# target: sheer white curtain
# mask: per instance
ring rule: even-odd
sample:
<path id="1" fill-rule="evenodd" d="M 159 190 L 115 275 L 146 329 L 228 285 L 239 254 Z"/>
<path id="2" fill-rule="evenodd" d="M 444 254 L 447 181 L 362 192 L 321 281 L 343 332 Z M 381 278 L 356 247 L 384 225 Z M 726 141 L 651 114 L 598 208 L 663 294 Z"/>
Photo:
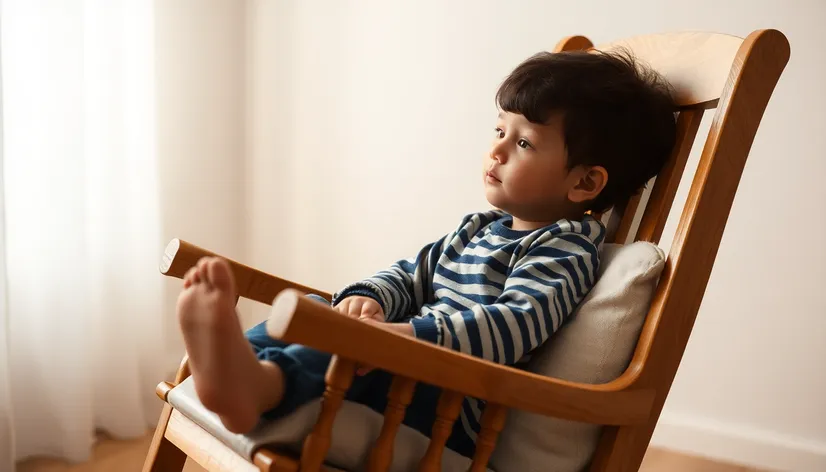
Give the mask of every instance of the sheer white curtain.
<path id="1" fill-rule="evenodd" d="M 2 101 L 2 76 L 0 76 L 0 472 L 12 470 L 14 464 L 12 455 L 14 448 L 12 430 L 12 420 L 10 382 L 8 356 L 8 320 L 6 284 L 5 255 L 4 195 L 2 190 L 3 174 L 3 164 Z M 0 33 L 0 50 L 2 47 L 2 37 Z M 0 10 L 0 21 L 2 18 L 2 10 Z M 0 60 L 0 68 L 2 68 L 2 60 Z"/>
<path id="2" fill-rule="evenodd" d="M 75 461 L 87 458 L 97 428 L 119 437 L 141 436 L 156 419 L 152 388 L 165 374 L 162 282 L 156 269 L 162 243 L 155 137 L 152 0 L 3 0 L 0 28 L 2 52 L 3 206 L 6 239 L 0 255 L 6 277 L 5 299 L 0 290 L 0 469 L 30 455 L 49 454 Z"/>

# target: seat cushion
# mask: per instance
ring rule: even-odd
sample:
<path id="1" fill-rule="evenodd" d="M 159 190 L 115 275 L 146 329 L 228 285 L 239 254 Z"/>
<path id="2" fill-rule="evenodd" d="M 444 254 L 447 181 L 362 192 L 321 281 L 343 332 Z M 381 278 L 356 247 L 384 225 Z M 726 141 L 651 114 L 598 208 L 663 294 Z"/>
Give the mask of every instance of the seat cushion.
<path id="1" fill-rule="evenodd" d="M 605 244 L 602 249 L 598 281 L 577 309 L 573 317 L 538 350 L 528 365 L 528 370 L 541 375 L 570 381 L 593 384 L 607 383 L 621 375 L 629 364 L 665 262 L 665 255 L 658 246 L 644 242 L 637 242 L 626 245 Z M 595 450 L 602 426 L 568 421 L 514 410 L 510 413 L 491 460 L 492 467 L 499 472 L 520 471 L 545 471 L 570 472 L 584 470 Z"/>
<path id="2" fill-rule="evenodd" d="M 217 416 L 205 408 L 199 400 L 190 377 L 170 391 L 168 397 L 169 403 L 190 419 L 243 457 L 251 459 L 254 451 L 265 445 L 299 455 L 304 438 L 309 434 L 318 416 L 321 406 L 320 400 L 309 402 L 291 414 L 276 422 L 262 422 L 248 435 L 239 435 L 226 430 Z M 327 458 L 328 465 L 352 472 L 366 470 L 366 464 L 373 444 L 380 432 L 384 416 L 362 405 L 345 401 L 337 414 L 332 433 L 332 442 Z M 390 470 L 394 472 L 416 471 L 418 463 L 429 445 L 429 439 L 415 430 L 402 425 L 395 439 L 393 459 Z M 443 454 L 441 471 L 467 471 L 472 463 L 468 458 L 446 449 Z"/>

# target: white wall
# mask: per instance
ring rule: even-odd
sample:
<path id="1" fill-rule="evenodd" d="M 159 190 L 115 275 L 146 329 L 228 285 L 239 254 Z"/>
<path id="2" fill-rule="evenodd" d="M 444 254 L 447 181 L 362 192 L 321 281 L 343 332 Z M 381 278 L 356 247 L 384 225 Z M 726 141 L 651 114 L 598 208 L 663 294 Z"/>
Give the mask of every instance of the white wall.
<path id="1" fill-rule="evenodd" d="M 242 258 L 244 250 L 244 193 L 246 38 L 246 13 L 243 2 L 232 0 L 157 0 L 155 4 L 155 42 L 158 145 L 162 198 L 167 203 L 163 208 L 163 234 L 166 239 L 181 238 L 232 258 Z M 170 344 L 170 365 L 176 367 L 184 351 L 174 314 L 175 301 L 180 289 L 180 281 L 167 279 L 165 305 L 169 309 L 167 333 L 171 333 Z"/>
<path id="2" fill-rule="evenodd" d="M 821 183 L 826 167 L 826 91 L 826 59 L 824 55 L 826 3 L 817 0 L 789 2 L 701 0 L 681 3 L 656 1 L 584 2 L 519 1 L 313 2 L 251 0 L 248 6 L 249 46 L 247 112 L 247 258 L 263 269 L 331 291 L 413 253 L 422 245 L 450 231 L 464 213 L 485 208 L 477 167 L 490 139 L 495 113 L 493 95 L 499 82 L 519 61 L 570 34 L 587 34 L 597 43 L 636 34 L 687 29 L 723 31 L 743 36 L 757 28 L 772 27 L 785 31 L 792 45 L 792 59 L 777 89 L 755 141 L 696 327 L 654 440 L 656 444 L 787 470 L 826 470 L 826 377 L 822 363 L 826 360 L 826 304 L 820 294 L 826 280 L 824 247 L 826 189 Z M 674 214 L 666 232 L 673 235 Z"/>

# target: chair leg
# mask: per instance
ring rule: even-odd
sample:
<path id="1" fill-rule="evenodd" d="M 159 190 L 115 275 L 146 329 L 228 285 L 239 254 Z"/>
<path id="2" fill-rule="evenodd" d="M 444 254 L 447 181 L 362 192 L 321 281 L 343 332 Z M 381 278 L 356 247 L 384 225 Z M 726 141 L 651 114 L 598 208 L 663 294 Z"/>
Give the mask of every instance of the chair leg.
<path id="1" fill-rule="evenodd" d="M 186 454 L 164 437 L 165 431 L 172 412 L 172 406 L 167 403 L 164 406 L 143 466 L 142 472 L 179 472 L 183 470 L 187 458 Z"/>
<path id="2" fill-rule="evenodd" d="M 624 427 L 608 426 L 604 427 L 600 443 L 590 465 L 589 472 L 637 472 L 644 457 L 656 424 L 656 419 L 644 424 Z"/>

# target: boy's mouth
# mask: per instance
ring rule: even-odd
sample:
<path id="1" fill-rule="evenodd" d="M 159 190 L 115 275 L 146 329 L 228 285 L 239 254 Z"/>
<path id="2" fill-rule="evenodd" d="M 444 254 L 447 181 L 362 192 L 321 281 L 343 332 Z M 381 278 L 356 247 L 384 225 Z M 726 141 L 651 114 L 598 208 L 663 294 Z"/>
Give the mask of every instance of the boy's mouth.
<path id="1" fill-rule="evenodd" d="M 501 183 L 501 181 L 495 174 L 490 171 L 487 171 L 485 175 L 486 176 L 486 180 L 491 181 L 498 183 Z"/>

